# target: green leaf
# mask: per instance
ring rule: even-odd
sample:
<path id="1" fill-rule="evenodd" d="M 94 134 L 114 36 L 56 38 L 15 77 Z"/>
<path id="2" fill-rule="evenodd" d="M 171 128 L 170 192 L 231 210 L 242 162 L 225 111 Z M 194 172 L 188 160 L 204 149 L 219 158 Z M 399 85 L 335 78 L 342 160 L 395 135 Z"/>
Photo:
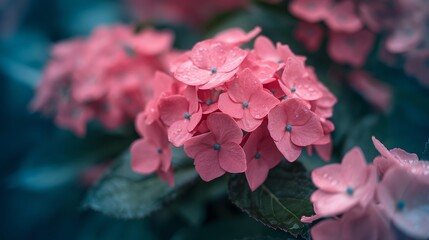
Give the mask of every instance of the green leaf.
<path id="1" fill-rule="evenodd" d="M 172 199 L 184 190 L 191 183 L 196 179 L 197 174 L 192 164 L 186 164 L 187 162 L 176 158 L 183 158 L 183 154 L 178 153 L 175 149 L 173 156 L 173 163 L 178 163 L 179 166 L 175 169 L 175 185 L 171 187 L 156 175 L 143 175 L 133 172 L 130 166 L 130 153 L 124 154 L 112 168 L 96 185 L 89 193 L 83 206 L 115 217 L 128 219 L 135 218 L 142 218 L 161 208 L 166 202 Z"/>
<path id="2" fill-rule="evenodd" d="M 282 230 L 288 232 L 296 237 L 298 235 L 309 240 L 309 225 L 301 222 L 300 219 L 303 216 L 309 216 L 313 215 L 312 205 L 309 199 L 311 194 L 315 189 L 308 174 L 300 163 L 283 163 L 271 170 L 266 182 L 253 192 L 249 188 L 244 174 L 236 174 L 231 177 L 229 183 L 229 195 L 234 204 L 255 219 L 272 228 Z"/>

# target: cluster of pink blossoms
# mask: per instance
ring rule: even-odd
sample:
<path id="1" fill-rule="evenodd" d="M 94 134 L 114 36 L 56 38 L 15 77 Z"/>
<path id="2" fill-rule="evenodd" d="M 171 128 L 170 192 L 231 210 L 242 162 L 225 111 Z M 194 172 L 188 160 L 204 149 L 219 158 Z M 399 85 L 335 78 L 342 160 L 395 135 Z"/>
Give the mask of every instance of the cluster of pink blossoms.
<path id="1" fill-rule="evenodd" d="M 397 148 L 389 150 L 379 141 L 373 137 L 373 143 L 381 155 L 375 158 L 373 164 L 367 165 L 364 155 L 359 148 L 354 148 L 346 154 L 341 164 L 331 164 L 317 169 L 312 172 L 312 179 L 318 190 L 313 193 L 311 197 L 316 215 L 311 217 L 302 217 L 302 222 L 311 222 L 322 217 L 336 217 L 333 219 L 327 219 L 315 225 L 311 230 L 311 234 L 314 239 L 395 239 L 395 228 L 399 230 L 403 235 L 412 238 L 425 239 L 429 238 L 429 229 L 426 225 L 429 221 L 429 161 L 421 161 L 416 154 L 412 154 Z M 377 177 L 381 178 L 380 183 Z M 339 218 L 335 216 L 343 215 Z"/>
<path id="2" fill-rule="evenodd" d="M 135 35 L 131 26 L 117 26 L 97 28 L 88 39 L 76 39 L 60 43 L 53 47 L 51 59 L 45 70 L 35 98 L 32 103 L 32 108 L 47 114 L 55 115 L 55 120 L 57 124 L 63 127 L 72 129 L 77 135 L 84 135 L 88 121 L 95 118 L 102 123 L 106 128 L 113 129 L 133 120 L 153 95 L 154 83 L 149 81 L 156 71 L 168 69 L 166 63 L 167 59 L 166 54 L 170 52 L 173 39 L 172 33 L 165 31 L 158 31 L 147 29 Z"/>
<path id="3" fill-rule="evenodd" d="M 408 74 L 415 77 L 424 85 L 429 86 L 429 78 L 427 74 L 429 70 L 427 63 L 429 59 L 429 45 L 424 39 L 428 32 L 429 6 L 425 0 L 380 0 L 376 1 L 370 0 L 294 0 L 290 2 L 289 9 L 291 13 L 302 20 L 298 25 L 295 32 L 295 37 L 310 51 L 315 51 L 319 48 L 323 38 L 324 30 L 318 22 L 324 21 L 329 29 L 328 54 L 336 62 L 349 64 L 354 67 L 362 67 L 374 43 L 375 38 L 374 33 L 378 33 L 387 35 L 383 40 L 383 49 L 380 53 L 380 59 L 390 64 L 395 64 L 396 56 L 405 56 L 406 60 L 405 69 Z"/>
<path id="4" fill-rule="evenodd" d="M 157 72 L 152 81 L 155 85 L 153 97 L 144 110 L 137 116 L 136 127 L 142 138 L 136 141 L 131 148 L 133 170 L 144 174 L 156 172 L 171 185 L 174 181 L 171 163 L 171 150 L 170 143 L 177 147 L 184 146 L 185 153 L 194 160 L 196 170 L 204 181 L 210 181 L 227 173 L 245 173 L 250 187 L 253 191 L 264 182 L 270 169 L 277 165 L 283 158 L 291 162 L 296 161 L 304 147 L 310 152 L 315 151 L 326 161 L 330 158 L 332 147 L 331 133 L 334 129 L 334 124 L 327 119 L 331 117 L 336 98 L 317 78 L 313 69 L 305 64 L 305 58 L 294 54 L 287 45 L 278 43 L 274 45 L 268 38 L 261 36 L 256 38 L 253 49 L 243 49 L 239 47 L 255 38 L 262 29 L 258 27 L 247 33 L 239 29 L 227 30 L 210 39 L 199 42 L 189 51 L 169 57 L 170 73 Z"/>

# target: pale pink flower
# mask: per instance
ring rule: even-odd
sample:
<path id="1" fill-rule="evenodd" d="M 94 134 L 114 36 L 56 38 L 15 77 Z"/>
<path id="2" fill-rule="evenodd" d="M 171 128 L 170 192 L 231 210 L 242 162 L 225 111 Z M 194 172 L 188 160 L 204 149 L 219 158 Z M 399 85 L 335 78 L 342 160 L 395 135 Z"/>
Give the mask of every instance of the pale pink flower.
<path id="1" fill-rule="evenodd" d="M 275 144 L 270 136 L 269 132 L 267 128 L 267 120 L 262 125 L 253 132 L 251 133 L 243 147 L 246 155 L 247 163 L 247 169 L 245 173 L 248 183 L 252 191 L 254 191 L 264 182 L 268 175 L 270 169 L 276 166 L 283 159 L 283 155 L 279 152 Z"/>
<path id="2" fill-rule="evenodd" d="M 303 147 L 312 144 L 323 137 L 323 130 L 319 118 L 300 100 L 292 98 L 284 101 L 271 110 L 268 116 L 268 129 L 277 147 L 287 160 L 291 162 L 295 161 L 301 153 Z"/>
<path id="3" fill-rule="evenodd" d="M 152 56 L 153 55 L 158 55 L 166 52 L 170 50 L 173 43 L 174 37 L 173 33 L 169 31 L 158 31 L 151 29 L 145 29 L 130 40 L 129 45 L 134 48 L 132 49 L 140 54 Z"/>
<path id="4" fill-rule="evenodd" d="M 162 125 L 160 122 L 156 121 L 149 125 L 143 124 L 138 127 L 139 131 L 143 138 L 135 141 L 134 142 L 131 147 L 131 166 L 134 171 L 144 174 L 148 174 L 156 172 L 168 183 L 173 186 L 174 182 L 174 178 L 172 178 L 171 156 L 171 148 L 168 141 L 166 129 Z"/>
<path id="5" fill-rule="evenodd" d="M 289 10 L 292 14 L 301 19 L 305 20 L 309 22 L 317 22 L 325 18 L 328 13 L 329 15 L 329 9 L 331 5 L 332 0 L 294 0 L 290 2 L 289 6 Z"/>
<path id="6" fill-rule="evenodd" d="M 190 86 L 186 89 L 184 95 L 186 96 L 176 95 L 168 96 L 160 99 L 159 104 L 159 110 L 160 118 L 164 124 L 168 126 L 168 139 L 171 143 L 177 147 L 182 146 L 184 143 L 186 141 L 192 137 L 195 129 L 202 117 L 202 110 L 197 100 L 197 96 L 196 89 Z"/>
<path id="7" fill-rule="evenodd" d="M 375 38 L 373 33 L 367 30 L 361 30 L 361 31 L 353 33 L 335 32 L 331 31 L 328 44 L 328 53 L 333 60 L 339 63 L 346 63 L 351 65 L 355 67 L 359 67 L 363 65 L 369 53 L 373 46 L 374 38 Z"/>
<path id="8" fill-rule="evenodd" d="M 227 172 L 232 173 L 240 173 L 246 171 L 246 159 L 245 154 L 240 144 L 242 140 L 243 136 L 242 132 L 233 119 L 227 115 L 222 113 L 212 113 L 207 118 L 206 124 L 210 132 L 205 133 L 194 137 L 187 141 L 184 146 L 185 153 L 190 157 L 194 159 L 196 170 L 204 181 L 210 181 L 223 175 Z"/>
<path id="9" fill-rule="evenodd" d="M 345 32 L 351 32 L 349 33 L 355 32 L 361 29 L 363 25 L 361 21 L 355 13 L 355 3 L 351 1 L 343 1 L 336 4 L 329 9 L 329 14 L 326 14 L 325 21 L 329 28 L 334 31 Z"/>
<path id="10" fill-rule="evenodd" d="M 333 216 L 344 213 L 353 207 L 358 205 L 365 207 L 373 200 L 377 181 L 376 171 L 374 167 L 366 165 L 365 158 L 360 148 L 355 147 L 345 155 L 341 164 L 332 164 L 315 169 L 312 173 L 312 178 L 313 182 L 318 188 L 311 197 L 316 215 L 321 216 Z"/>
<path id="11" fill-rule="evenodd" d="M 318 99 L 322 97 L 323 93 L 320 91 L 317 79 L 315 74 L 311 74 L 306 70 L 305 66 L 304 61 L 299 58 L 295 57 L 289 57 L 286 62 L 283 73 L 281 78 L 280 85 L 288 97 L 297 97 L 309 101 Z"/>
<path id="12" fill-rule="evenodd" d="M 256 77 L 252 74 L 250 70 L 246 69 L 237 73 L 237 77 L 227 85 L 228 89 L 226 93 L 222 93 L 219 97 L 219 109 L 223 112 L 234 118 L 241 129 L 250 132 L 254 130 L 262 123 L 263 119 L 269 112 L 273 108 L 280 102 L 273 95 L 263 89 L 262 85 Z"/>
<path id="13" fill-rule="evenodd" d="M 144 112 L 141 112 L 140 114 L 146 124 L 150 124 L 159 118 L 159 111 L 158 107 L 160 99 L 170 91 L 175 80 L 170 76 L 162 72 L 157 71 L 151 81 L 150 89 L 148 89 L 150 92 L 150 99 L 146 104 Z"/>
<path id="14" fill-rule="evenodd" d="M 334 239 L 361 240 L 366 240 L 370 239 L 374 240 L 395 239 L 395 235 L 393 229 L 390 228 L 389 223 L 380 210 L 379 207 L 372 203 L 370 203 L 366 208 L 356 207 L 346 213 L 339 219 L 327 219 L 317 224 L 311 228 L 311 235 L 314 240 L 330 240 Z"/>
<path id="15" fill-rule="evenodd" d="M 196 44 L 189 55 L 189 60 L 178 66 L 173 76 L 178 80 L 188 85 L 194 86 L 198 86 L 199 89 L 210 89 L 219 86 L 232 79 L 232 78 L 238 70 L 240 65 L 243 61 L 247 54 L 247 52 L 237 47 L 231 47 L 221 42 L 210 39 Z"/>
<path id="16" fill-rule="evenodd" d="M 429 228 L 426 226 L 429 221 L 429 182 L 424 182 L 401 167 L 394 167 L 385 174 L 377 190 L 377 195 L 380 202 L 380 205 L 386 214 L 396 227 L 409 236 L 414 238 L 425 239 L 429 238 Z"/>
<path id="17" fill-rule="evenodd" d="M 376 167 L 379 174 L 383 176 L 387 173 L 389 169 L 398 167 L 402 168 L 409 173 L 422 180 L 429 183 L 429 161 L 420 161 L 417 155 L 413 153 L 409 153 L 399 148 L 396 148 L 389 150 L 377 139 L 373 135 L 372 140 L 376 148 L 381 155 L 374 159 L 374 164 Z"/>
<path id="18" fill-rule="evenodd" d="M 248 42 L 258 35 L 261 31 L 262 30 L 261 28 L 257 26 L 249 32 L 247 33 L 242 30 L 243 29 L 237 28 L 232 28 L 219 33 L 215 35 L 213 39 L 222 42 L 231 46 L 236 46 L 238 47 Z"/>

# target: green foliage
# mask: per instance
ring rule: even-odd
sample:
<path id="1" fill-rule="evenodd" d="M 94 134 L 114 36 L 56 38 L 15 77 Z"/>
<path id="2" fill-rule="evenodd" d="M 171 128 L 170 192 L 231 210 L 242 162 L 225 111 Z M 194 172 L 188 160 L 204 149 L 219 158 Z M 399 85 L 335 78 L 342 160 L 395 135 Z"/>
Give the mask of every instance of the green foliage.
<path id="1" fill-rule="evenodd" d="M 143 175 L 133 172 L 131 168 L 129 153 L 124 154 L 111 169 L 92 189 L 85 200 L 84 207 L 90 208 L 115 217 L 128 219 L 133 218 L 142 218 L 161 208 L 163 204 L 172 199 L 180 193 L 191 183 L 196 179 L 197 175 L 193 165 L 187 164 L 185 159 L 183 159 L 183 154 L 176 152 L 173 162 L 178 163 L 175 169 L 175 185 L 171 187 L 156 175 Z"/>
<path id="2" fill-rule="evenodd" d="M 300 236 L 309 240 L 309 226 L 300 221 L 301 216 L 309 216 L 313 215 L 312 205 L 309 199 L 311 194 L 315 190 L 308 174 L 304 168 L 300 163 L 283 163 L 271 170 L 266 181 L 256 190 L 253 193 L 248 186 L 244 174 L 239 174 L 234 175 L 230 178 L 229 185 L 229 195 L 234 204 L 255 219 L 272 228 L 285 231 L 295 236 Z"/>

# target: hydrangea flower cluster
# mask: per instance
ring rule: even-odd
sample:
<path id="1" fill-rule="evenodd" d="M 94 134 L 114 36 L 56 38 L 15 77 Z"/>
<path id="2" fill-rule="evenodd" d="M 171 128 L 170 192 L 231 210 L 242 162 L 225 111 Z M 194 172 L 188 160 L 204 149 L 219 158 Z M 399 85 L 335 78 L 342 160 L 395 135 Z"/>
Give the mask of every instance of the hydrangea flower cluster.
<path id="1" fill-rule="evenodd" d="M 172 33 L 165 31 L 156 31 L 149 28 L 135 35 L 130 26 L 118 25 L 117 26 L 97 28 L 88 39 L 75 39 L 57 44 L 53 47 L 51 60 L 45 70 L 35 98 L 32 103 L 32 109 L 55 115 L 55 120 L 57 124 L 63 127 L 72 129 L 77 135 L 85 135 L 86 123 L 92 119 L 97 119 L 107 128 L 111 129 L 116 128 L 134 119 L 137 114 L 144 109 L 145 104 L 153 97 L 154 82 L 149 81 L 157 70 L 166 70 L 166 54 L 170 52 L 173 39 Z"/>
<path id="2" fill-rule="evenodd" d="M 312 180 L 318 188 L 311 197 L 316 215 L 311 217 L 303 217 L 301 221 L 310 222 L 323 217 L 334 217 L 341 214 L 341 218 L 328 219 L 316 224 L 311 230 L 311 234 L 314 239 L 395 239 L 395 228 L 399 230 L 403 235 L 412 238 L 424 239 L 429 238 L 429 229 L 426 224 L 429 220 L 429 161 L 420 161 L 416 155 L 397 148 L 389 150 L 378 140 L 373 137 L 373 143 L 381 155 L 375 158 L 372 164 L 368 165 L 362 152 L 359 148 L 354 148 L 345 155 L 341 164 L 332 164 L 316 169 L 312 173 Z M 379 183 L 377 177 L 382 178 Z"/>
<path id="3" fill-rule="evenodd" d="M 253 191 L 264 182 L 270 169 L 277 165 L 283 158 L 291 162 L 295 161 L 300 155 L 303 148 L 307 148 L 311 153 L 314 149 L 324 160 L 330 159 L 332 144 L 331 133 L 334 129 L 333 123 L 328 120 L 332 115 L 336 98 L 318 79 L 313 69 L 305 64 L 305 57 L 295 55 L 288 46 L 280 43 L 274 44 L 266 37 L 260 36 L 255 39 L 253 49 L 239 48 L 257 36 L 262 29 L 258 27 L 247 33 L 240 29 L 231 29 L 220 33 L 212 38 L 197 43 L 191 50 L 170 58 L 170 73 L 157 72 L 153 80 L 155 87 L 153 97 L 144 110 L 137 116 L 136 127 L 142 138 L 136 141 L 131 148 L 133 169 L 141 173 L 151 173 L 156 172 L 171 185 L 174 179 L 170 161 L 171 153 L 169 142 L 176 147 L 184 146 L 185 153 L 194 160 L 196 170 L 204 181 L 210 181 L 227 173 L 245 173 L 250 187 Z"/>
<path id="4" fill-rule="evenodd" d="M 327 34 L 329 38 L 327 49 L 330 56 L 336 62 L 350 65 L 354 67 L 362 67 L 374 43 L 375 37 L 374 33 L 379 33 L 386 36 L 382 42 L 383 46 L 379 58 L 389 64 L 395 63 L 395 56 L 400 55 L 406 58 L 405 70 L 410 75 L 415 77 L 424 85 L 429 86 L 429 78 L 427 74 L 429 67 L 427 67 L 429 46 L 423 39 L 428 33 L 429 6 L 425 0 L 415 0 L 411 1 L 401 0 L 383 0 L 377 1 L 363 0 L 294 0 L 289 3 L 289 11 L 302 21 L 296 26 L 295 37 L 310 51 L 316 51 L 319 47 L 325 33 L 324 29 L 318 22 L 323 21 L 329 29 Z"/>

